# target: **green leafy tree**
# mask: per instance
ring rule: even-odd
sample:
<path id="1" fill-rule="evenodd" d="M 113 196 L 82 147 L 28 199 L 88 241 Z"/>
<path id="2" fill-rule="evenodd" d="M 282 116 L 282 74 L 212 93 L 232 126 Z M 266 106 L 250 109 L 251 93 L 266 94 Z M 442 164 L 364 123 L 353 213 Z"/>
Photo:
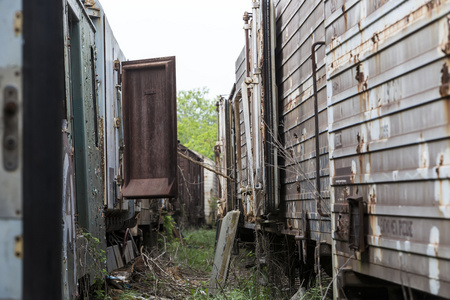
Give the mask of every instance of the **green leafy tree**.
<path id="1" fill-rule="evenodd" d="M 177 99 L 177 121 L 178 138 L 183 145 L 211 159 L 214 159 L 214 147 L 216 140 L 216 110 L 215 101 L 206 97 L 209 91 L 206 87 L 199 89 L 195 89 L 187 91 L 179 91 Z"/>

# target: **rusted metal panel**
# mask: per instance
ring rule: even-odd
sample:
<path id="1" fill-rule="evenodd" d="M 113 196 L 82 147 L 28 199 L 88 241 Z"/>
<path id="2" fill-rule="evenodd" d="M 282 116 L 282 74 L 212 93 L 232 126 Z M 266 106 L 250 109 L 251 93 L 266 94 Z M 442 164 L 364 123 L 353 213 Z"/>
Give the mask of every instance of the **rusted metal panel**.
<path id="1" fill-rule="evenodd" d="M 200 225 L 204 223 L 205 219 L 204 178 L 204 169 L 199 165 L 179 155 L 178 156 L 178 196 L 178 201 L 182 208 L 182 213 L 180 222 L 186 227 L 196 225 Z M 180 144 L 179 145 L 179 151 L 196 161 L 203 164 L 203 159 L 201 155 L 191 150 Z"/>
<path id="2" fill-rule="evenodd" d="M 145 198 L 176 197 L 177 193 L 176 168 L 177 147 L 175 57 L 167 57 L 145 60 L 122 62 L 123 72 L 122 76 L 124 136 L 124 179 L 123 196 L 129 198 Z"/>
<path id="3" fill-rule="evenodd" d="M 328 112 L 330 139 L 330 165 L 333 238 L 334 270 L 338 270 L 345 264 L 356 272 L 384 279 L 445 298 L 450 297 L 449 275 L 450 261 L 449 253 L 450 201 L 449 162 L 450 152 L 450 127 L 447 71 L 449 63 L 449 23 L 450 3 L 446 1 L 330 1 L 326 2 L 326 49 Z M 350 209 L 346 202 L 349 197 L 362 197 L 365 204 L 363 222 L 366 226 L 364 234 L 368 246 L 364 254 L 350 248 L 348 236 L 351 224 Z M 335 295 L 339 292 L 336 286 Z"/>

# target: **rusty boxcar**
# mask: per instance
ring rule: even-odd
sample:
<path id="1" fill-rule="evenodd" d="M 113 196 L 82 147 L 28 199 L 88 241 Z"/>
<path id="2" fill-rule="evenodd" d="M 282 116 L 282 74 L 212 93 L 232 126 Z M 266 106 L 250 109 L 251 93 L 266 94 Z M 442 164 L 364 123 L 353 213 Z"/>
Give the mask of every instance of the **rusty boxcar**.
<path id="1" fill-rule="evenodd" d="M 180 214 L 177 221 L 181 225 L 185 228 L 191 226 L 208 225 L 212 225 L 215 220 L 215 204 L 217 200 L 217 175 L 204 167 L 214 168 L 214 162 L 201 154 L 179 143 L 178 150 L 181 154 L 178 155 L 178 189 L 179 193 L 177 199 Z"/>
<path id="2" fill-rule="evenodd" d="M 450 2 L 433 0 L 402 1 L 360 0 L 270 1 L 253 1 L 252 12 L 244 14 L 246 45 L 236 63 L 236 82 L 230 97 L 222 102 L 220 108 L 220 163 L 238 182 L 222 179 L 224 188 L 220 198 L 224 212 L 237 208 L 245 215 L 241 227 L 283 234 L 296 246 L 300 267 L 323 266 L 333 279 L 334 298 L 398 298 L 416 296 L 450 298 L 450 233 L 450 202 L 449 175 L 450 153 L 449 84 Z"/>
<path id="3" fill-rule="evenodd" d="M 178 203 L 180 206 L 181 215 L 180 216 L 179 223 L 185 227 L 201 225 L 204 221 L 205 216 L 204 213 L 204 173 L 203 168 L 194 162 L 204 162 L 201 156 L 195 152 L 180 144 L 179 143 L 178 150 L 190 159 L 187 158 L 180 155 L 177 156 L 178 166 L 178 174 L 179 190 Z"/>
<path id="4" fill-rule="evenodd" d="M 101 4 L 97 1 L 64 0 L 46 2 L 28 1 L 0 2 L 0 20 L 2 24 L 0 38 L 0 95 L 1 117 L 0 134 L 3 140 L 0 155 L 3 160 L 0 169 L 0 224 L 1 254 L 6 261 L 0 272 L 0 299 L 73 299 L 87 292 L 96 275 L 105 268 L 110 271 L 129 261 L 135 254 L 129 228 L 137 229 L 138 216 L 142 206 L 138 198 L 175 197 L 177 193 L 176 174 L 176 90 L 174 57 L 124 63 L 125 57 L 113 34 Z M 133 119 L 128 113 L 148 97 L 154 99 L 138 120 Z M 164 164 L 159 166 L 154 157 L 149 159 L 140 154 L 154 153 L 155 149 L 166 155 Z M 151 113 L 157 110 L 152 105 L 169 114 L 162 114 L 157 124 L 151 123 Z M 95 258 L 89 249 L 106 252 L 106 264 Z M 156 185 L 159 189 L 139 189 L 140 178 Z M 165 139 L 148 141 L 163 130 Z M 138 82 L 128 79 L 137 72 L 142 80 Z M 146 219 L 138 224 L 148 226 L 152 220 Z M 130 105 L 130 91 L 136 92 Z M 137 126 L 146 132 L 133 131 Z M 144 164 L 139 165 L 142 158 L 147 158 Z M 144 64 L 146 69 L 138 69 Z"/>

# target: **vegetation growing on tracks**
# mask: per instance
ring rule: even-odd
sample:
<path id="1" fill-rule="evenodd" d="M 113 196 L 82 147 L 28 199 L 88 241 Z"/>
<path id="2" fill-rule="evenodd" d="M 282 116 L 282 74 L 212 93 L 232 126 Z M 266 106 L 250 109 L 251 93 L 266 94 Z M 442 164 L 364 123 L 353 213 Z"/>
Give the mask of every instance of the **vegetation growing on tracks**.
<path id="1" fill-rule="evenodd" d="M 208 296 L 209 279 L 214 257 L 215 228 L 190 229 L 183 232 L 183 238 L 177 237 L 175 224 L 170 216 L 164 216 L 164 231 L 160 231 L 158 247 L 151 252 L 144 252 L 128 269 L 132 274 L 132 280 L 123 286 L 122 290 L 109 287 L 109 296 L 104 297 L 101 291 L 96 295 L 98 299 L 111 299 L 115 300 L 136 299 L 199 299 L 204 300 L 253 299 L 257 300 L 274 299 L 289 299 L 298 288 L 298 284 L 289 287 L 289 280 L 285 273 L 286 264 L 281 253 L 268 249 L 260 252 L 256 251 L 255 243 L 241 244 L 238 254 L 232 255 L 230 263 L 227 281 L 221 285 L 216 296 Z M 314 285 L 297 300 L 312 299 L 322 299 L 319 285 Z M 268 241 L 260 240 L 261 245 L 268 245 Z"/>

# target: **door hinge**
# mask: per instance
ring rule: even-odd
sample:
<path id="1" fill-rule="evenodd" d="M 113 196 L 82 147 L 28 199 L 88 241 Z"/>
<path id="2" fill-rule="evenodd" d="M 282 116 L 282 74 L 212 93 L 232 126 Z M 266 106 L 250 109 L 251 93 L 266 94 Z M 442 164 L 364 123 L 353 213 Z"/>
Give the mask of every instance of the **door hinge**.
<path id="1" fill-rule="evenodd" d="M 116 128 L 120 128 L 121 123 L 121 119 L 119 118 L 114 118 L 114 127 Z"/>
<path id="2" fill-rule="evenodd" d="M 117 59 L 113 61 L 113 68 L 115 71 L 119 71 L 120 69 L 120 61 Z"/>

